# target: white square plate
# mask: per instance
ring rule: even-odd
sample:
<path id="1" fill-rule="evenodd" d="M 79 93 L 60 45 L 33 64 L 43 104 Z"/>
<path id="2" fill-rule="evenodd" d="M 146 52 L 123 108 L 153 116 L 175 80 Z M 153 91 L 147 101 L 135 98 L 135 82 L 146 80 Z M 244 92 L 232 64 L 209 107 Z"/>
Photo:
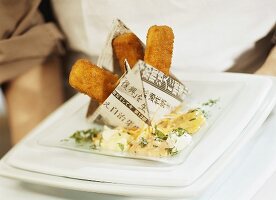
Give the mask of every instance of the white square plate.
<path id="1" fill-rule="evenodd" d="M 227 149 L 226 153 L 217 160 L 204 174 L 205 175 L 201 177 L 194 183 L 187 187 L 156 187 L 148 186 L 128 185 L 120 184 L 104 183 L 74 179 L 66 177 L 54 176 L 43 174 L 27 171 L 10 166 L 7 162 L 7 160 L 12 152 L 18 150 L 16 147 L 9 152 L 0 162 L 0 175 L 28 182 L 45 185 L 82 191 L 94 192 L 112 194 L 134 196 L 141 196 L 168 197 L 172 198 L 174 197 L 184 199 L 193 199 L 200 196 L 206 187 L 212 183 L 217 175 L 222 173 L 225 166 L 229 164 L 240 150 L 254 135 L 274 106 L 276 98 L 276 87 L 274 86 L 269 93 L 262 105 L 258 110 L 253 118 L 243 131 L 239 138 Z M 20 144 L 22 144 L 29 140 L 34 135 L 30 135 Z M 261 133 L 265 132 L 272 128 L 269 126 L 264 129 Z M 36 130 L 45 128 L 44 123 Z M 250 163 L 246 165 L 250 168 L 251 164 Z M 274 115 L 270 121 L 275 119 Z M 266 181 L 262 178 L 262 182 Z M 226 179 L 231 180 L 231 177 Z M 260 177 L 258 179 L 260 182 Z"/>
<path id="2" fill-rule="evenodd" d="M 89 180 L 114 183 L 140 185 L 186 187 L 190 185 L 202 176 L 226 151 L 241 135 L 243 131 L 267 97 L 272 86 L 272 82 L 270 78 L 257 76 L 225 73 L 213 74 L 188 74 L 177 72 L 178 78 L 184 82 L 190 89 L 193 93 L 193 98 L 200 102 L 203 102 L 211 98 L 220 98 L 220 108 L 215 115 L 216 116 L 210 126 L 205 132 L 198 134 L 199 139 L 194 138 L 197 142 L 186 156 L 184 162 L 178 165 L 170 165 L 162 163 L 142 160 L 121 158 L 99 155 L 60 148 L 39 145 L 37 141 L 42 138 L 54 135 L 59 142 L 60 138 L 73 132 L 77 129 L 85 129 L 88 125 L 83 118 L 85 108 L 88 104 L 89 98 L 79 95 L 71 100 L 57 111 L 43 123 L 41 127 L 33 131 L 32 136 L 16 147 L 16 150 L 12 151 L 7 159 L 7 163 L 14 167 L 26 170 L 52 175 L 61 176 L 85 180 Z M 59 122 L 61 118 L 65 118 L 62 124 Z M 73 116 L 72 113 L 79 113 Z M 54 125 L 58 122 L 59 126 Z"/>

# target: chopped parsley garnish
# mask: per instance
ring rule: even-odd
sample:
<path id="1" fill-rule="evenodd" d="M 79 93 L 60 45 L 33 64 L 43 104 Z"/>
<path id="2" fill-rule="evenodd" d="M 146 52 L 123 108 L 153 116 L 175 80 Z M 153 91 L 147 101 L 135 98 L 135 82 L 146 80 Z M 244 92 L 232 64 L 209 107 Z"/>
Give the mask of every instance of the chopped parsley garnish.
<path id="1" fill-rule="evenodd" d="M 193 118 L 188 121 L 193 121 L 197 119 L 195 118 Z"/>
<path id="2" fill-rule="evenodd" d="M 157 138 L 163 140 L 167 140 L 168 136 L 158 129 L 157 130 L 157 126 L 155 126 L 155 130 L 154 135 L 156 135 Z"/>
<path id="3" fill-rule="evenodd" d="M 146 146 L 147 146 L 148 142 L 144 137 L 141 137 L 139 145 L 143 148 Z"/>
<path id="4" fill-rule="evenodd" d="M 123 150 L 124 152 L 124 144 L 120 143 L 118 143 L 118 145 L 122 152 Z"/>
<path id="5" fill-rule="evenodd" d="M 181 128 L 176 128 L 178 129 L 174 129 L 173 132 L 174 132 L 178 135 L 176 136 L 180 136 L 179 137 L 186 133 L 188 134 L 188 133 L 185 129 Z"/>
<path id="6" fill-rule="evenodd" d="M 93 143 L 90 147 L 90 148 L 95 150 L 96 148 L 97 150 L 97 146 L 94 144 Z"/>
<path id="7" fill-rule="evenodd" d="M 76 143 L 80 143 L 91 142 L 93 141 L 93 137 L 97 137 L 97 136 L 100 132 L 99 130 L 95 129 L 90 129 L 86 130 L 82 130 L 74 132 L 70 137 L 70 138 L 74 139 Z"/>
<path id="8" fill-rule="evenodd" d="M 204 116 L 206 119 L 208 117 L 208 113 L 204 110 L 201 108 L 197 108 L 192 110 L 191 110 L 187 113 L 192 113 L 198 111 L 196 112 L 201 112 Z M 194 118 L 190 120 L 188 121 L 193 121 L 194 119 Z M 203 104 L 202 103 L 202 105 L 203 105 Z"/>
<path id="9" fill-rule="evenodd" d="M 217 103 L 219 99 L 209 99 L 209 100 L 201 105 L 205 106 L 212 106 Z"/>
<path id="10" fill-rule="evenodd" d="M 191 113 L 202 110 L 200 108 L 196 108 L 196 109 L 189 110 L 188 113 Z"/>
<path id="11" fill-rule="evenodd" d="M 201 110 L 205 118 L 208 118 L 208 114 L 205 110 Z"/>
<path id="12" fill-rule="evenodd" d="M 172 148 L 167 148 L 168 155 L 174 156 L 178 154 L 178 151 L 176 149 Z"/>
<path id="13" fill-rule="evenodd" d="M 192 109 L 194 110 L 191 110 L 187 113 L 192 113 L 198 110 L 196 109 Z"/>

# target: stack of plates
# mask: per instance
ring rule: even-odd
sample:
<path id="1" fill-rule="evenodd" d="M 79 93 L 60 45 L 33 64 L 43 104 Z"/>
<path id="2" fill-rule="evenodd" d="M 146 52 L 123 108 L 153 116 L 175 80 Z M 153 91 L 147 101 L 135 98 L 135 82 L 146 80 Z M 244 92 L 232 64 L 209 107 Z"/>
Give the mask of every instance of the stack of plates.
<path id="1" fill-rule="evenodd" d="M 62 106 L 35 129 L 21 142 L 12 149 L 0 162 L 0 174 L 9 177 L 25 181 L 82 191 L 86 191 L 133 196 L 172 197 L 191 199 L 198 197 L 209 187 L 224 170 L 237 154 L 242 147 L 251 139 L 274 107 L 276 100 L 276 91 L 275 80 L 269 77 L 226 73 L 199 74 L 185 73 L 177 71 L 173 72 L 192 92 L 191 96 L 195 104 L 213 99 L 220 99 L 211 117 L 207 128 L 200 135 L 193 147 L 188 153 L 182 155 L 184 162 L 176 163 L 161 162 L 109 156 L 85 152 L 72 148 L 68 148 L 58 145 L 61 139 L 68 137 L 76 130 L 88 128 L 92 125 L 84 120 L 89 101 L 88 97 L 78 94 Z"/>

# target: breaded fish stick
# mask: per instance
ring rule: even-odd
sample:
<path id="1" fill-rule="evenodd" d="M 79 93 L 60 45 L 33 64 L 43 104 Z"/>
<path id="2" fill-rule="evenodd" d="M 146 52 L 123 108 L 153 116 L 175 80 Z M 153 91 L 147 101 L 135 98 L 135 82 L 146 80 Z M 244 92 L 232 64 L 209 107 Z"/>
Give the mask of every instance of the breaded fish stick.
<path id="1" fill-rule="evenodd" d="M 131 68 L 135 65 L 138 60 L 143 60 L 144 56 L 144 50 L 142 45 L 139 39 L 135 34 L 131 33 L 124 33 L 124 34 L 117 36 L 112 42 L 113 50 L 119 62 L 120 67 L 122 72 L 124 73 L 125 71 L 125 64 L 124 62 L 126 58 Z"/>
<path id="2" fill-rule="evenodd" d="M 104 69 L 100 68 L 89 61 L 85 59 L 79 59 L 73 66 L 70 73 L 69 80 L 70 85 L 77 90 L 82 93 L 84 93 L 100 103 L 103 103 L 105 100 L 111 93 L 115 88 L 118 80 L 118 76 Z"/>
<path id="3" fill-rule="evenodd" d="M 149 28 L 147 35 L 146 47 L 145 52 L 144 61 L 158 69 L 167 75 L 169 75 L 170 68 L 171 64 L 173 50 L 174 36 L 173 32 L 171 28 L 167 26 L 156 26 L 156 25 Z"/>

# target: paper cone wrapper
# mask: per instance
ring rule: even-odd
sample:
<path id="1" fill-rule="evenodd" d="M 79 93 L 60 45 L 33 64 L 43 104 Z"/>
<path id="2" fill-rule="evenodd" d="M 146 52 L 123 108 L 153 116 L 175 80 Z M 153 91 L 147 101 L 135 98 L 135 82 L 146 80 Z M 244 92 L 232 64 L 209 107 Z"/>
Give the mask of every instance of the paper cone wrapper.
<path id="1" fill-rule="evenodd" d="M 131 70 L 126 63 L 126 73 L 122 75 L 117 86 L 104 103 L 98 106 L 95 102 L 91 101 L 87 114 L 87 119 L 92 122 L 96 121 L 103 124 L 116 127 L 119 126 L 129 128 L 142 127 L 146 124 L 153 124 L 163 117 L 164 115 L 168 114 L 176 107 L 180 105 L 183 101 L 185 94 L 187 94 L 187 88 L 173 76 L 166 76 L 164 73 L 140 60 L 135 65 Z M 119 20 L 115 20 L 111 31 L 108 36 L 106 44 L 98 60 L 97 65 L 116 72 L 119 68 L 118 64 L 114 60 L 114 56 L 112 46 L 112 40 L 119 35 L 128 32 L 132 32 Z"/>

